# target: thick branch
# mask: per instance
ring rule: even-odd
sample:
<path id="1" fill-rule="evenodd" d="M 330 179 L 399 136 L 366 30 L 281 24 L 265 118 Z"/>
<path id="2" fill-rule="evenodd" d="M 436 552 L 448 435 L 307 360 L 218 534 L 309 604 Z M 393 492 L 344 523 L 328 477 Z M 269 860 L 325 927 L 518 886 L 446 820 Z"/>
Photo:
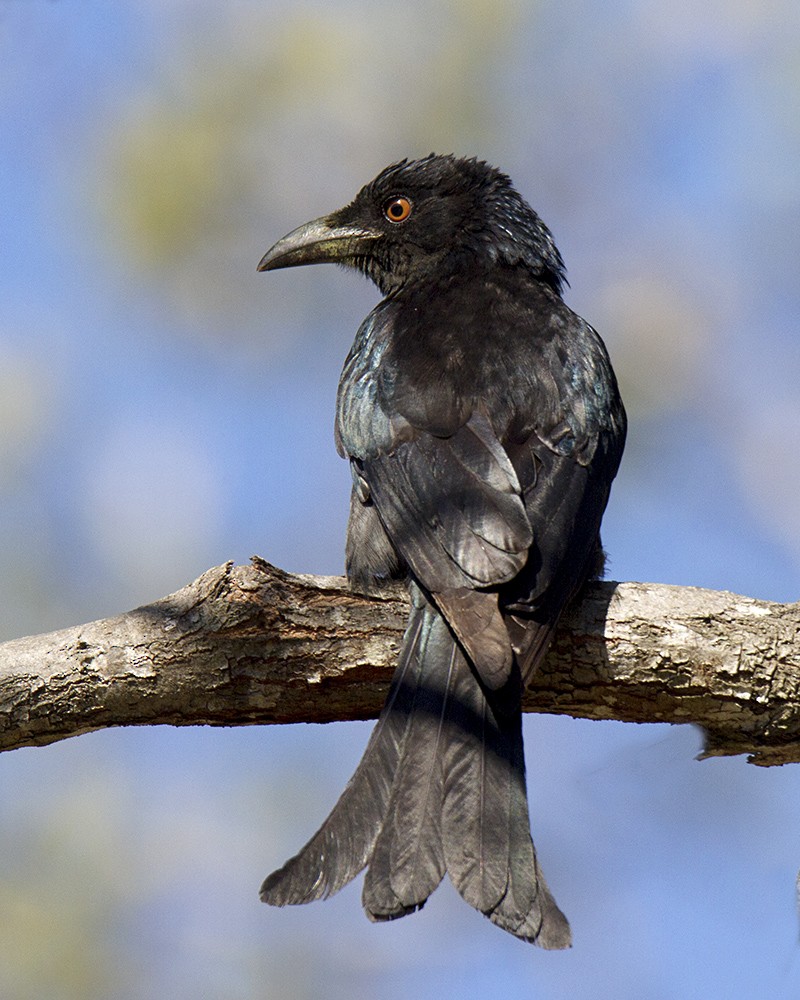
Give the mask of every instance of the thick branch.
<path id="1" fill-rule="evenodd" d="M 104 727 L 141 724 L 216 725 L 326 721 L 375 717 L 382 705 L 402 636 L 408 604 L 401 589 L 377 600 L 352 594 L 342 578 L 291 576 L 256 559 L 252 566 L 217 566 L 180 591 L 150 605 L 111 619 L 0 644 L 0 749 L 42 744 Z M 526 694 L 525 709 L 601 719 L 699 724 L 706 730 L 708 755 L 751 753 L 756 764 L 774 764 L 800 760 L 800 605 L 780 605 L 720 592 L 638 583 L 597 583 L 565 617 L 547 661 Z"/>

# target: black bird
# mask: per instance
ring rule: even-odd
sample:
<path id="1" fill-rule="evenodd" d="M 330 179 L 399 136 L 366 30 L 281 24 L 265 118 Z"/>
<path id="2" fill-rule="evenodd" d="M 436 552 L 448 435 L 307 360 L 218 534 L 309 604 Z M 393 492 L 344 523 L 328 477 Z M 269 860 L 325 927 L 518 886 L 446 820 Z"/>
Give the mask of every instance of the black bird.
<path id="1" fill-rule="evenodd" d="M 608 356 L 598 333 L 562 302 L 565 268 L 550 232 L 503 173 L 480 160 L 434 155 L 389 166 L 342 210 L 298 228 L 275 244 L 258 264 L 261 271 L 333 260 L 370 276 L 385 297 L 360 326 L 337 389 L 336 448 L 350 460 L 353 484 L 346 548 L 346 570 L 353 588 L 369 592 L 396 578 L 406 579 L 412 600 L 410 617 L 391 690 L 361 762 L 330 815 L 306 846 L 262 884 L 261 899 L 274 905 L 305 903 L 335 893 L 367 866 L 362 902 L 370 920 L 391 920 L 420 908 L 447 872 L 461 896 L 504 930 L 547 948 L 569 947 L 570 930 L 541 873 L 530 833 L 521 724 L 521 695 L 546 650 L 561 612 L 586 580 L 603 572 L 599 527 L 624 446 L 626 418 Z"/>

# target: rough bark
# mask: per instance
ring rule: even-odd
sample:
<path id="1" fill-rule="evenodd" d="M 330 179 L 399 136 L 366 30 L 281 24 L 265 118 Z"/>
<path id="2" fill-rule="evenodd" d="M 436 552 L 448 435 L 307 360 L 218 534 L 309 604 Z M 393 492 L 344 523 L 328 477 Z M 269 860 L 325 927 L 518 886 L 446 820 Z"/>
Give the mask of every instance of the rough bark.
<path id="1" fill-rule="evenodd" d="M 385 696 L 404 627 L 407 605 L 401 588 L 377 599 L 352 594 L 341 577 L 291 576 L 257 559 L 249 566 L 217 566 L 175 594 L 118 617 L 0 644 L 0 749 L 43 744 L 104 727 L 123 725 L 231 725 L 364 719 L 376 716 Z M 767 765 L 800 760 L 800 606 L 764 602 L 723 592 L 652 584 L 603 582 L 594 584 L 566 615 L 545 664 L 526 694 L 525 709 L 598 719 L 699 724 L 705 730 L 707 755 L 750 754 L 752 762 Z"/>

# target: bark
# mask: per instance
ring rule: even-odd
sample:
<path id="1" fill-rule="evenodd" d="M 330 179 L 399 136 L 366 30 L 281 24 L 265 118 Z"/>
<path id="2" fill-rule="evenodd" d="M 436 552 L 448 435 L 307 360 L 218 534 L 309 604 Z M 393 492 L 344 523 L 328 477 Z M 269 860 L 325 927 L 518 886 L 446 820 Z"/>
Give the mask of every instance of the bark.
<path id="1" fill-rule="evenodd" d="M 407 603 L 401 588 L 373 599 L 351 593 L 342 577 L 291 576 L 256 558 L 252 565 L 215 567 L 178 592 L 127 614 L 47 634 L 18 639 L 0 645 L 0 749 L 43 744 L 104 727 L 123 725 L 230 725 L 328 721 L 376 717 L 385 696 L 404 629 Z M 706 755 L 750 754 L 754 763 L 766 765 L 800 761 L 800 604 L 782 605 L 721 592 L 653 584 L 600 582 L 589 586 L 583 598 L 566 614 L 545 664 L 525 695 L 525 709 L 597 719 L 698 724 L 706 731 Z"/>

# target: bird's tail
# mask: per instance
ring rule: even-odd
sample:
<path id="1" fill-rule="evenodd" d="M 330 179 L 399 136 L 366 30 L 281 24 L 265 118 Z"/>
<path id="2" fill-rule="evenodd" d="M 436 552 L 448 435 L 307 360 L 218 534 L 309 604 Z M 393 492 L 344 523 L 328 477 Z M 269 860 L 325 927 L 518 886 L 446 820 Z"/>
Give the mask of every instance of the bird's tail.
<path id="1" fill-rule="evenodd" d="M 550 949 L 570 946 L 569 925 L 553 899 L 539 868 L 529 828 L 520 712 L 495 712 L 442 616 L 414 587 L 410 621 L 389 696 L 359 766 L 327 820 L 306 846 L 262 884 L 261 899 L 274 905 L 304 903 L 336 892 L 368 865 L 362 904 L 371 920 L 392 920 L 421 907 L 447 872 L 462 898 L 510 933 Z"/>

